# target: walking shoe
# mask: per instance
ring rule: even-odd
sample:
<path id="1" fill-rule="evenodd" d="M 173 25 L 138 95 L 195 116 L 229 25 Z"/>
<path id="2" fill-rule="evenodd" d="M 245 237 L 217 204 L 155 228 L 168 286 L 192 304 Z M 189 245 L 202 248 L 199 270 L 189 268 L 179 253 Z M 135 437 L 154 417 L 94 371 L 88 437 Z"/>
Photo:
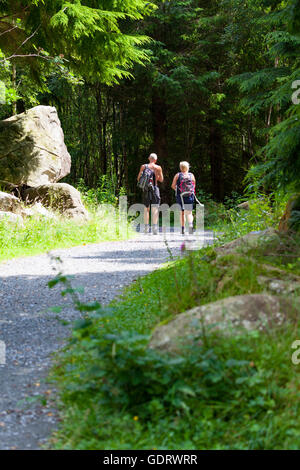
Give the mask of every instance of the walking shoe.
<path id="1" fill-rule="evenodd" d="M 193 227 L 189 227 L 189 234 L 192 235 L 193 233 Z"/>

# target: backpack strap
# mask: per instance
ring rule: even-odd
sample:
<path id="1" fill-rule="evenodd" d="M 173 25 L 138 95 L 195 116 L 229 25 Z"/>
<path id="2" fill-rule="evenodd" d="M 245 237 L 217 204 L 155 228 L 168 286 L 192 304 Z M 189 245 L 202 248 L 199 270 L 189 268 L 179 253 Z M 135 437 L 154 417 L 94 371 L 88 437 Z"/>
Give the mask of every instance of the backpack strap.
<path id="1" fill-rule="evenodd" d="M 182 173 L 180 172 L 177 174 L 178 176 L 176 184 L 176 195 L 180 193 L 180 186 Z"/>
<path id="2" fill-rule="evenodd" d="M 153 172 L 153 185 L 156 186 L 156 175 L 154 170 L 152 170 Z"/>
<path id="3" fill-rule="evenodd" d="M 152 172 L 153 176 L 153 186 L 156 186 L 156 177 L 155 172 L 154 170 L 150 168 L 148 164 L 145 164 L 145 168 L 149 168 Z"/>

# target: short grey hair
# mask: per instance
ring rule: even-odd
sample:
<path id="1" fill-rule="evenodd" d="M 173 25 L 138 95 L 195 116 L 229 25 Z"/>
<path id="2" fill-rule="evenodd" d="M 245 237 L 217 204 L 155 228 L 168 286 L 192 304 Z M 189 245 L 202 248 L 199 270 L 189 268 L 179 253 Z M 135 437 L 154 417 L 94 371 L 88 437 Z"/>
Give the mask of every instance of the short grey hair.
<path id="1" fill-rule="evenodd" d="M 149 159 L 154 159 L 156 161 L 158 158 L 157 154 L 153 153 L 152 153 L 149 155 Z"/>

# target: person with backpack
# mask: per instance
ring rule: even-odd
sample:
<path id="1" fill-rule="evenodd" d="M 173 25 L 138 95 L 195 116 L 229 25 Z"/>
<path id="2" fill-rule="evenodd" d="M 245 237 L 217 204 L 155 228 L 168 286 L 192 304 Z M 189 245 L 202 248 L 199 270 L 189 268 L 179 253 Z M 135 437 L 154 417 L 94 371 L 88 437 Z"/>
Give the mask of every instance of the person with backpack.
<path id="1" fill-rule="evenodd" d="M 193 215 L 192 211 L 194 206 L 195 200 L 195 191 L 196 181 L 193 173 L 189 172 L 190 167 L 188 162 L 182 161 L 184 162 L 180 162 L 180 172 L 175 175 L 171 188 L 175 190 L 176 194 L 176 200 L 177 204 L 181 207 L 181 221 L 182 235 L 185 231 L 185 217 L 186 215 L 189 226 L 189 234 L 193 234 Z"/>
<path id="2" fill-rule="evenodd" d="M 143 203 L 145 207 L 144 212 L 144 221 L 145 227 L 144 232 L 149 233 L 150 229 L 149 222 L 150 206 L 151 210 L 153 229 L 153 233 L 155 236 L 158 232 L 158 220 L 160 200 L 160 192 L 157 183 L 160 182 L 162 183 L 164 179 L 163 174 L 162 168 L 156 163 L 158 158 L 155 153 L 151 153 L 149 157 L 149 164 L 145 164 L 141 166 L 137 179 L 138 183 L 138 187 L 143 191 Z"/>

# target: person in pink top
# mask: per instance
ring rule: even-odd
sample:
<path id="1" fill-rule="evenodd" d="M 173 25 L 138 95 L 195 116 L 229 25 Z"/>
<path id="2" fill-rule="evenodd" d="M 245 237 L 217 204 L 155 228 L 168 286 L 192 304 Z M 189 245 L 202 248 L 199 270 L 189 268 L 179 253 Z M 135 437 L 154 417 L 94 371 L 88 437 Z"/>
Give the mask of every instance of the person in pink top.
<path id="1" fill-rule="evenodd" d="M 195 176 L 189 171 L 190 167 L 189 163 L 183 160 L 180 164 L 180 172 L 176 174 L 173 180 L 171 188 L 175 190 L 176 194 L 176 202 L 180 205 L 181 209 L 181 225 L 182 235 L 185 231 L 185 219 L 186 217 L 188 222 L 189 228 L 189 234 L 193 234 L 193 213 L 192 213 L 195 201 L 195 189 L 196 183 Z"/>

